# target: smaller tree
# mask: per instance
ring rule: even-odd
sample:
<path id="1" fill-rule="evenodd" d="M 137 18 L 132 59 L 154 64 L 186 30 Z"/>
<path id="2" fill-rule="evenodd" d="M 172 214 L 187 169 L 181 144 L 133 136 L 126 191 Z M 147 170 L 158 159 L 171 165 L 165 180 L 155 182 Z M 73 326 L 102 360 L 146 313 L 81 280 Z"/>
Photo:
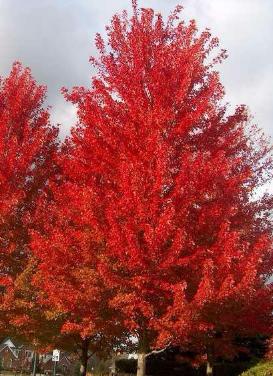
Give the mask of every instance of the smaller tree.
<path id="1" fill-rule="evenodd" d="M 43 107 L 46 93 L 46 88 L 37 84 L 28 68 L 23 68 L 20 63 L 14 63 L 8 78 L 0 78 L 0 326 L 2 334 L 8 330 L 9 336 L 12 330 L 16 332 L 16 326 L 11 325 L 13 318 L 13 311 L 15 303 L 13 299 L 15 296 L 13 292 L 17 280 L 24 271 L 31 259 L 29 231 L 33 224 L 33 216 L 37 200 L 45 188 L 49 177 L 55 170 L 53 161 L 57 148 L 57 129 L 50 124 L 48 109 Z"/>

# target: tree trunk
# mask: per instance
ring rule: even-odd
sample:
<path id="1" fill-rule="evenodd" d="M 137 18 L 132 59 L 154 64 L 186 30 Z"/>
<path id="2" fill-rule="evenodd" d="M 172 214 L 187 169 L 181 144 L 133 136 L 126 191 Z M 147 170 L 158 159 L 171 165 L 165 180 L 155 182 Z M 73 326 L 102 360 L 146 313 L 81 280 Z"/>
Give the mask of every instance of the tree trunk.
<path id="1" fill-rule="evenodd" d="M 80 372 L 80 376 L 86 376 L 87 371 L 88 355 L 89 341 L 90 340 L 86 339 L 82 341 L 81 352 L 81 356 L 80 361 L 81 359 Z"/>
<path id="2" fill-rule="evenodd" d="M 137 371 L 137 376 L 145 376 L 146 374 L 146 354 L 144 353 L 140 353 L 138 354 Z"/>
<path id="3" fill-rule="evenodd" d="M 109 376 L 115 375 L 116 373 L 116 356 L 113 356 L 111 360 L 111 364 Z"/>
<path id="4" fill-rule="evenodd" d="M 209 376 L 213 376 L 213 363 L 209 360 L 208 359 L 207 364 L 206 375 Z"/>
<path id="5" fill-rule="evenodd" d="M 32 376 L 36 376 L 37 362 L 37 353 L 35 350 L 34 355 L 34 360 L 33 365 Z"/>

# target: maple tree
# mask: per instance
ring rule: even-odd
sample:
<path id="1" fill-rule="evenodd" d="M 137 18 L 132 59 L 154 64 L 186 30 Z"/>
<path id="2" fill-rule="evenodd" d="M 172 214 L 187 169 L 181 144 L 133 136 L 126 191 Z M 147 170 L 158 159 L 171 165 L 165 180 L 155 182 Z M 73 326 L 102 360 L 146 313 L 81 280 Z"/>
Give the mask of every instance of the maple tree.
<path id="1" fill-rule="evenodd" d="M 75 88 L 70 92 L 64 90 L 67 99 L 78 106 L 79 123 L 74 129 L 71 139 L 73 145 L 69 162 L 69 176 L 91 190 L 95 209 L 90 222 L 106 243 L 97 268 L 104 279 L 115 291 L 115 296 L 109 303 L 123 315 L 125 327 L 138 338 L 138 376 L 145 375 L 145 361 L 151 348 L 176 342 L 165 328 L 179 328 L 180 343 L 197 337 L 201 353 L 207 338 L 218 332 L 224 337 L 228 354 L 232 354 L 232 341 L 227 341 L 241 324 L 244 332 L 265 329 L 260 318 L 265 314 L 267 322 L 271 324 L 271 286 L 266 283 L 272 269 L 270 212 L 273 200 L 266 196 L 255 200 L 255 192 L 272 177 L 271 147 L 255 127 L 250 125 L 249 116 L 245 107 L 240 105 L 230 116 L 223 101 L 224 91 L 214 66 L 227 56 L 224 50 L 217 52 L 218 40 L 212 37 L 208 30 L 198 33 L 194 20 L 187 24 L 179 20 L 180 7 L 164 22 L 161 15 L 155 15 L 152 9 L 139 9 L 133 0 L 133 16 L 129 19 L 126 12 L 114 16 L 107 30 L 108 36 L 107 43 L 97 34 L 96 41 L 99 57 L 89 59 L 99 73 L 93 77 L 91 89 Z M 255 309 L 255 300 L 262 302 L 258 318 L 252 322 Z M 239 306 L 243 319 L 236 312 Z M 238 325 L 231 326 L 238 319 Z"/>
<path id="2" fill-rule="evenodd" d="M 12 298 L 15 284 L 17 279 L 28 265 L 31 259 L 31 253 L 29 247 L 29 230 L 32 225 L 32 219 L 37 199 L 45 187 L 49 176 L 54 172 L 54 166 L 52 160 L 57 147 L 57 129 L 50 124 L 48 108 L 43 107 L 47 88 L 36 83 L 32 76 L 29 68 L 23 68 L 20 63 L 14 63 L 8 78 L 0 77 L 0 216 L 1 220 L 0 225 L 0 324 L 2 334 L 8 328 L 10 336 L 11 329 L 16 330 L 17 323 L 12 327 L 13 316 L 9 315 L 9 309 L 13 307 L 14 302 Z"/>

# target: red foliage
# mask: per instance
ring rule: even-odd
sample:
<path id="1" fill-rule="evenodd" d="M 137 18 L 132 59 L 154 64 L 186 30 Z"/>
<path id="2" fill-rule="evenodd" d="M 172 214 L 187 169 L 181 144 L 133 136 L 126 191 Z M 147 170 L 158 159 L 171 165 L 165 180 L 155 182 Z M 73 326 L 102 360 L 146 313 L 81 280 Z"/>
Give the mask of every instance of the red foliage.
<path id="1" fill-rule="evenodd" d="M 36 212 L 37 226 L 33 232 L 32 245 L 33 252 L 38 260 L 38 267 L 32 280 L 33 285 L 38 291 L 38 303 L 47 313 L 48 320 L 55 319 L 58 323 L 59 335 L 52 336 L 51 340 L 57 347 L 70 349 L 79 353 L 82 367 L 81 375 L 85 375 L 88 357 L 92 352 L 108 354 L 116 343 L 116 337 L 123 338 L 124 337 L 119 318 L 114 309 L 109 307 L 109 301 L 113 294 L 111 287 L 105 284 L 98 271 L 98 263 L 105 247 L 105 240 L 93 224 L 94 210 L 96 211 L 94 194 L 89 188 L 69 178 L 70 164 L 70 150 L 64 147 L 59 156 L 58 161 L 60 172 L 55 179 L 50 180 L 47 193 L 41 198 Z"/>
<path id="2" fill-rule="evenodd" d="M 187 25 L 179 20 L 179 7 L 169 18 L 166 23 L 150 9 L 138 10 L 135 6 L 133 16 L 129 21 L 126 12 L 113 17 L 106 44 L 99 34 L 95 40 L 100 58 L 90 60 L 98 71 L 89 90 L 76 87 L 70 94 L 65 90 L 66 97 L 78 106 L 79 124 L 73 131 L 71 153 L 66 169 L 71 179 L 90 189 L 94 206 L 92 226 L 105 242 L 105 251 L 99 261 L 99 269 L 106 282 L 117 291 L 111 304 L 123 314 L 125 326 L 139 337 L 139 351 L 147 351 L 148 347 L 170 342 L 182 344 L 197 339 L 201 353 L 208 339 L 222 337 L 226 355 L 233 352 L 232 339 L 237 332 L 241 334 L 268 331 L 271 326 L 271 286 L 266 284 L 272 268 L 270 211 L 272 207 L 272 197 L 255 198 L 256 193 L 272 176 L 271 147 L 255 126 L 251 126 L 246 108 L 241 105 L 229 116 L 223 100 L 224 91 L 214 67 L 226 55 L 224 50 L 215 58 L 210 57 L 219 43 L 208 31 L 198 34 L 194 21 Z"/>
<path id="3" fill-rule="evenodd" d="M 5 310 L 2 305 L 0 312 L 0 323 L 2 319 L 9 320 L 6 310 L 7 306 L 13 307 L 12 294 L 15 280 L 25 268 L 30 259 L 29 242 L 29 230 L 33 224 L 32 219 L 37 200 L 46 185 L 47 179 L 53 171 L 52 157 L 56 151 L 56 145 L 57 130 L 50 125 L 48 109 L 42 108 L 46 90 L 45 86 L 38 86 L 32 77 L 29 69 L 21 67 L 20 63 L 15 63 L 8 78 L 0 78 L 0 219 L 0 304 L 5 302 Z"/>
<path id="4" fill-rule="evenodd" d="M 97 263 L 104 245 L 104 240 L 92 225 L 93 207 L 93 199 L 91 191 L 72 182 L 66 181 L 64 172 L 61 180 L 49 183 L 49 194 L 42 199 L 38 208 L 37 214 L 39 218 L 39 228 L 33 234 L 32 248 L 39 261 L 39 269 L 34 278 L 34 284 L 44 292 L 39 301 L 43 306 L 56 311 L 63 315 L 62 334 L 72 334 L 76 338 L 94 338 L 94 343 L 103 341 L 103 329 L 110 325 L 115 332 L 115 324 L 111 322 L 111 317 L 107 308 L 109 290 L 104 285 L 97 271 Z"/>
<path id="5" fill-rule="evenodd" d="M 48 126 L 48 113 L 40 108 L 44 89 L 36 87 L 28 72 L 15 65 L 10 78 L 3 82 L 0 101 L 1 140 L 10 140 L 8 155 L 3 143 L 3 164 L 8 167 L 6 176 L 1 170 L 1 187 L 8 184 L 0 204 L 5 222 L 5 262 L 10 257 L 22 257 L 22 247 L 12 219 L 19 218 L 19 228 L 29 229 L 32 218 L 30 214 L 38 199 L 32 242 L 32 250 L 39 264 L 33 283 L 40 290 L 39 303 L 62 322 L 62 334 L 81 339 L 86 358 L 90 341 L 96 349 L 119 332 L 121 322 L 124 331 L 138 337 L 138 352 L 147 353 L 149 349 L 170 344 L 184 346 L 206 356 L 233 356 L 238 349 L 234 345 L 234 337 L 262 333 L 272 333 L 272 287 L 268 280 L 272 269 L 272 228 L 270 217 L 273 198 L 256 194 L 272 177 L 272 148 L 256 127 L 251 125 L 247 109 L 243 106 L 237 107 L 233 114 L 229 114 L 223 101 L 225 93 L 214 65 L 225 58 L 225 51 L 218 52 L 218 42 L 207 30 L 199 34 L 193 20 L 188 25 L 179 20 L 179 6 L 166 22 L 150 9 L 138 10 L 134 1 L 133 16 L 129 20 L 126 13 L 114 16 L 108 30 L 107 44 L 99 34 L 96 39 L 99 57 L 89 59 L 99 72 L 93 77 L 91 89 L 76 88 L 70 93 L 64 89 L 65 97 L 77 106 L 79 122 L 57 157 L 58 174 L 49 179 L 46 190 L 36 189 L 48 174 L 47 164 L 54 133 Z M 9 96 L 10 85 L 17 93 Z M 8 266 L 4 278 L 9 277 Z"/>

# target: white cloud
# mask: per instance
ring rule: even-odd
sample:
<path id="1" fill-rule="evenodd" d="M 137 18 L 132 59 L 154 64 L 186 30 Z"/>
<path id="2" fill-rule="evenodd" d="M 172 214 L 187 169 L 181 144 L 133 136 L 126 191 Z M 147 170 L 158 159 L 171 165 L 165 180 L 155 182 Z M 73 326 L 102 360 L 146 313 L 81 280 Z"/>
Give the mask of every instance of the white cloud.
<path id="1" fill-rule="evenodd" d="M 63 124 L 62 132 L 66 134 L 70 123 L 75 122 L 75 111 L 61 97 L 59 90 L 61 86 L 88 85 L 91 72 L 91 68 L 88 62 L 88 57 L 95 52 L 93 40 L 96 31 L 103 32 L 113 13 L 120 11 L 124 8 L 130 9 L 131 4 L 130 0 L 106 0 L 102 1 L 88 0 L 29 0 L 25 1 L 13 0 L 0 0 L 0 74 L 6 74 L 13 60 L 19 60 L 31 67 L 34 75 L 38 81 L 48 85 L 48 101 L 53 107 L 53 120 Z M 210 27 L 214 35 L 220 37 L 221 45 L 229 51 L 229 59 L 221 66 L 222 79 L 226 88 L 227 98 L 232 105 L 246 103 L 250 108 L 258 124 L 269 134 L 273 135 L 273 127 L 272 123 L 273 113 L 273 54 L 272 50 L 273 40 L 273 0 L 183 0 L 184 15 L 187 19 L 195 18 L 200 28 Z M 180 0 L 139 0 L 139 7 L 150 7 L 167 15 Z"/>

